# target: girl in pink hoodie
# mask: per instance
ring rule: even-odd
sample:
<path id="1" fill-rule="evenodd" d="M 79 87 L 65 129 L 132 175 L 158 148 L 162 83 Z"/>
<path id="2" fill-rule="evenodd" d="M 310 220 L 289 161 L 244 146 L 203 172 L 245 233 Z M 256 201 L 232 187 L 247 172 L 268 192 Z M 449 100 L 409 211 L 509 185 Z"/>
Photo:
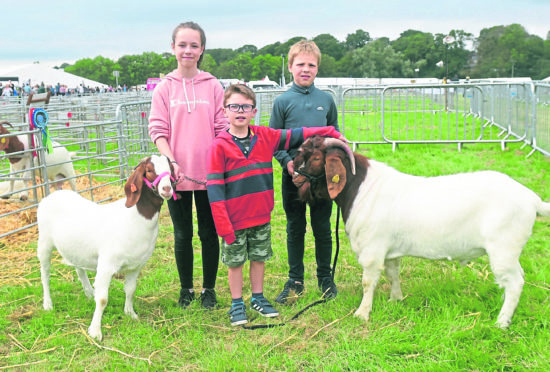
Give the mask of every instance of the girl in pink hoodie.
<path id="1" fill-rule="evenodd" d="M 202 60 L 206 41 L 205 33 L 199 25 L 193 22 L 187 22 L 179 25 L 173 30 L 171 46 L 178 63 L 178 68 L 169 74 L 156 87 L 153 94 L 149 119 L 149 133 L 160 153 L 168 157 L 173 164 L 179 182 L 177 186 L 178 200 L 170 199 L 168 205 L 174 228 L 175 248 L 175 257 L 180 280 L 181 288 L 178 304 L 182 307 L 186 308 L 195 297 L 193 286 L 193 248 L 192 243 L 193 231 L 192 206 L 194 196 L 198 225 L 198 233 L 202 247 L 203 277 L 203 286 L 201 301 L 203 307 L 212 308 L 216 306 L 215 285 L 219 260 L 219 243 L 206 190 L 207 152 L 215 136 L 228 127 L 228 121 L 224 114 L 223 105 L 223 89 L 219 81 L 210 74 L 198 69 Z"/>

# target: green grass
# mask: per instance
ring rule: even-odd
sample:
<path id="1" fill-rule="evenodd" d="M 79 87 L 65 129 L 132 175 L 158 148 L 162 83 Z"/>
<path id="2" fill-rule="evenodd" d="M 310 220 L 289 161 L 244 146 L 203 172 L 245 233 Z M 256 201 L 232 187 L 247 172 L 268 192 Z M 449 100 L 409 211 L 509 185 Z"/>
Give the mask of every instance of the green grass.
<path id="1" fill-rule="evenodd" d="M 550 311 L 549 297 L 550 285 L 550 218 L 538 218 L 533 233 L 520 260 L 525 272 L 526 284 L 510 328 L 503 331 L 494 325 L 502 303 L 502 291 L 495 285 L 486 257 L 465 266 L 453 262 L 433 261 L 409 258 L 403 259 L 400 277 L 405 298 L 402 302 L 389 302 L 389 285 L 383 275 L 376 291 L 371 318 L 367 324 L 352 315 L 362 299 L 361 272 L 340 224 L 341 252 L 335 275 L 339 293 L 335 301 L 315 306 L 293 321 L 289 319 L 301 309 L 319 298 L 320 292 L 316 286 L 313 240 L 309 231 L 306 240 L 306 293 L 292 306 L 278 306 L 281 316 L 277 319 L 265 319 L 249 313 L 253 324 L 287 322 L 286 326 L 270 329 L 248 330 L 230 327 L 226 312 L 230 304 L 226 267 L 220 266 L 217 285 L 219 309 L 204 312 L 196 302 L 185 312 L 176 306 L 179 290 L 173 252 L 170 220 L 165 205 L 156 249 L 139 278 L 135 309 L 141 319 L 135 322 L 123 314 L 124 297 L 122 280 L 115 278 L 111 284 L 109 302 L 103 317 L 103 341 L 96 344 L 86 337 L 85 332 L 91 320 L 94 304 L 85 297 L 75 271 L 61 264 L 57 255 L 53 265 L 51 282 L 54 311 L 42 311 L 42 293 L 38 261 L 33 253 L 37 244 L 20 248 L 24 276 L 10 279 L 11 272 L 1 272 L 0 308 L 0 368 L 19 365 L 16 370 L 167 370 L 364 371 L 443 371 L 548 370 L 550 366 L 548 343 Z M 544 200 L 550 200 L 550 160 L 537 153 L 525 159 L 530 149 L 512 145 L 502 152 L 499 145 L 465 145 L 460 153 L 451 145 L 403 145 L 393 154 L 389 145 L 359 147 L 359 151 L 407 173 L 430 176 L 485 169 L 492 169 L 506 173 L 537 192 Z M 265 295 L 272 301 L 278 293 L 287 277 L 285 233 L 285 218 L 280 199 L 280 167 L 275 163 L 276 204 L 272 222 L 274 257 L 266 266 Z M 195 289 L 199 288 L 202 276 L 199 242 L 195 237 Z M 248 275 L 245 271 L 244 301 L 251 299 Z M 1 247 L 0 253 L 12 252 L 15 248 Z"/>

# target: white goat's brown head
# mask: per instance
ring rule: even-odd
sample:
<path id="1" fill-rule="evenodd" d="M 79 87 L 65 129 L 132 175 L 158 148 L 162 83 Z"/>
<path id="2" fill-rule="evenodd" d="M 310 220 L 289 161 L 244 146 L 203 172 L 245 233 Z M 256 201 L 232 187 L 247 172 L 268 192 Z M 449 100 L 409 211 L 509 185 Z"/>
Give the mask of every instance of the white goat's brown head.
<path id="1" fill-rule="evenodd" d="M 174 179 L 174 170 L 173 166 L 165 156 L 153 155 L 142 160 L 129 177 L 124 187 L 125 192 L 127 197 L 126 206 L 131 207 L 135 205 L 141 197 L 143 188 L 149 188 L 155 195 L 163 200 L 169 200 L 174 194 L 175 185 L 173 181 Z"/>
<path id="2" fill-rule="evenodd" d="M 311 202 L 317 199 L 335 199 L 344 188 L 347 181 L 347 173 L 346 168 L 353 174 L 355 174 L 355 159 L 352 152 L 347 143 L 337 139 L 314 136 L 306 140 L 298 150 L 294 162 L 294 166 L 295 172 L 293 176 L 293 182 L 298 188 L 298 193 L 301 200 Z"/>

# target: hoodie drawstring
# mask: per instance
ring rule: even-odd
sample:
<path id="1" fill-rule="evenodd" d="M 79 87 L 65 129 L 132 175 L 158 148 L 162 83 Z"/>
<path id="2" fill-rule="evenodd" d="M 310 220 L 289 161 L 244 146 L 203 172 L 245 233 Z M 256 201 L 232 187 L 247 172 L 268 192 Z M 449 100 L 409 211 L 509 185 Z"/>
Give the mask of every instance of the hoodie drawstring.
<path id="1" fill-rule="evenodd" d="M 188 110 L 188 113 L 192 112 L 191 111 L 191 110 L 187 93 L 186 88 L 185 78 L 182 79 L 183 83 L 184 92 Z M 196 98 L 194 84 L 194 77 L 192 80 L 193 98 L 193 110 L 197 109 L 196 108 Z"/>

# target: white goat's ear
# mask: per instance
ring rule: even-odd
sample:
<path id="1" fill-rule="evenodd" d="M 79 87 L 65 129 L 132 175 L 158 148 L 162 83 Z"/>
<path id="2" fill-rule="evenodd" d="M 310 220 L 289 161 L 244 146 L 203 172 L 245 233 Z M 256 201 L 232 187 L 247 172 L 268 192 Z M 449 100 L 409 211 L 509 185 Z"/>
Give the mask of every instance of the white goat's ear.
<path id="1" fill-rule="evenodd" d="M 327 185 L 328 192 L 331 199 L 335 199 L 344 188 L 347 180 L 346 174 L 346 170 L 341 160 L 339 151 L 335 149 L 332 151 L 328 150 L 325 156 L 325 170 Z"/>
<path id="2" fill-rule="evenodd" d="M 124 189 L 127 199 L 125 205 L 128 208 L 134 206 L 138 201 L 140 197 L 143 185 L 143 180 L 145 173 L 145 162 L 141 162 L 128 179 L 124 187 Z"/>

